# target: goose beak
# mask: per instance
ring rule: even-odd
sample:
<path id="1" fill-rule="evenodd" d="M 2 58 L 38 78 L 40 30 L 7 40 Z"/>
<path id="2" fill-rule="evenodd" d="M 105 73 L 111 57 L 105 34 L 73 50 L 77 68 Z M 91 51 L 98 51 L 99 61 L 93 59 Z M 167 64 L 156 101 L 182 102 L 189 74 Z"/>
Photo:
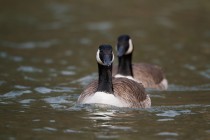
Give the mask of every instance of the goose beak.
<path id="1" fill-rule="evenodd" d="M 117 56 L 120 57 L 124 55 L 125 53 L 125 47 L 123 46 L 119 46 L 117 50 Z"/>
<path id="2" fill-rule="evenodd" d="M 112 59 L 109 55 L 105 55 L 107 56 L 104 56 L 104 63 L 103 61 L 104 65 L 109 66 L 112 64 Z"/>

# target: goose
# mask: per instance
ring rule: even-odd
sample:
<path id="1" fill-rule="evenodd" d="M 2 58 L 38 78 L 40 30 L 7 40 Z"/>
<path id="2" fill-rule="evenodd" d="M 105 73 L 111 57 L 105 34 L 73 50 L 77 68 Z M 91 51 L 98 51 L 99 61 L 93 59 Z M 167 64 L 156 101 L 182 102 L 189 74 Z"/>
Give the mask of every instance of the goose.
<path id="1" fill-rule="evenodd" d="M 132 41 L 129 35 L 120 35 L 118 38 L 117 47 L 116 45 L 118 60 L 118 66 L 115 66 L 113 69 L 113 74 L 115 78 L 120 77 L 126 77 L 126 78 L 134 80 L 140 83 L 142 83 L 145 88 L 155 89 L 162 90 L 166 90 L 168 87 L 168 83 L 167 79 L 166 79 L 163 71 L 159 66 L 145 63 L 136 63 L 132 64 L 132 55 L 134 48 Z"/>
<path id="2" fill-rule="evenodd" d="M 151 100 L 148 94 L 146 94 L 144 87 L 140 84 L 132 80 L 125 78 L 116 78 L 112 77 L 112 64 L 114 60 L 114 56 L 111 45 L 103 44 L 99 46 L 99 47 L 96 54 L 96 58 L 98 66 L 98 79 L 90 83 L 84 90 L 79 97 L 77 103 L 80 104 L 104 104 L 118 107 L 139 108 L 149 108 L 151 105 Z"/>

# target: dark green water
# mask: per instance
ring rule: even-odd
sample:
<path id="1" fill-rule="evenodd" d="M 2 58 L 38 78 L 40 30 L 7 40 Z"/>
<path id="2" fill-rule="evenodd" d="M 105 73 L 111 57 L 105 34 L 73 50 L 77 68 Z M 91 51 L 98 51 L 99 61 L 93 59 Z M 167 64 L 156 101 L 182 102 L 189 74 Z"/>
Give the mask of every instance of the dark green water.
<path id="1" fill-rule="evenodd" d="M 26 0 L 18 1 L 7 0 L 9 1 L 1 1 L 0 8 L 0 140 L 39 139 L 51 140 L 84 139 L 157 139 L 171 140 L 188 139 L 199 139 L 203 140 L 210 139 L 210 15 L 210 0 L 188 0 L 170 1 L 164 0 L 158 1 L 152 0 L 148 1 L 144 0 L 123 1 L 117 0 L 88 0 L 84 1 L 76 0 L 42 0 L 30 1 Z M 97 67 L 95 57 L 96 50 L 100 44 L 107 43 L 115 46 L 117 35 L 126 33 L 130 34 L 136 47 L 133 58 L 135 62 L 145 62 L 159 65 L 164 68 L 169 82 L 169 91 L 149 91 L 152 101 L 152 108 L 144 110 L 133 110 L 105 109 L 90 107 L 75 107 L 75 103 L 84 86 L 97 77 Z"/>

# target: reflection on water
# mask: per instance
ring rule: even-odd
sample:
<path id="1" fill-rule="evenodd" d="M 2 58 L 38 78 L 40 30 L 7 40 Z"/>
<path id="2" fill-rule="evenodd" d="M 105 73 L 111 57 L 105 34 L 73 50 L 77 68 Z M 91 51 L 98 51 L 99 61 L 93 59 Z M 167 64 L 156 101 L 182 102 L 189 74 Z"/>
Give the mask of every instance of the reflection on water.
<path id="1" fill-rule="evenodd" d="M 169 132 L 161 132 L 156 135 L 165 136 L 178 136 L 178 134 L 177 133 Z"/>
<path id="2" fill-rule="evenodd" d="M 173 117 L 181 115 L 182 112 L 184 115 L 184 113 L 188 113 L 192 111 L 188 110 L 183 110 L 179 112 L 177 111 L 172 110 L 168 110 L 168 111 L 163 112 L 165 113 L 155 114 L 158 116 L 171 117 Z"/>
<path id="3" fill-rule="evenodd" d="M 42 72 L 42 70 L 40 69 L 29 66 L 20 66 L 17 70 L 17 71 L 28 72 L 36 72 L 34 73 L 38 72 Z"/>
<path id="4" fill-rule="evenodd" d="M 188 87 L 186 86 L 175 85 L 171 84 L 168 90 L 169 91 L 210 91 L 210 84 L 207 84 L 201 85 Z"/>
<path id="5" fill-rule="evenodd" d="M 129 117 L 134 117 L 134 114 L 130 114 L 128 111 L 126 114 L 126 111 L 121 111 L 118 109 L 103 109 L 103 111 L 100 107 L 99 109 L 95 108 L 91 108 L 90 110 L 89 108 L 89 113 L 87 117 L 85 117 L 85 119 L 92 120 L 93 126 L 95 128 L 99 130 L 104 130 L 95 132 L 96 138 L 108 139 L 119 138 L 120 138 L 120 134 L 119 134 L 115 132 L 119 132 L 130 133 L 136 132 L 138 131 L 131 127 L 134 122 L 126 119 Z M 107 136 L 107 131 L 110 134 L 108 135 Z M 127 110 L 129 111 L 128 108 Z M 135 121 L 134 119 L 133 121 Z"/>
<path id="6" fill-rule="evenodd" d="M 99 139 L 208 139 L 210 135 L 210 103 L 210 80 L 210 67 L 209 63 L 210 49 L 210 5 L 208 0 L 161 1 L 157 4 L 153 1 L 114 1 L 72 1 L 28 1 L 19 2 L 5 1 L 1 3 L 0 8 L 0 87 L 0 139 Z M 157 64 L 164 68 L 169 82 L 169 91 L 157 91 L 151 90 L 147 91 L 152 100 L 152 109 L 122 109 L 113 107 L 85 105 L 81 106 L 76 104 L 77 99 L 83 88 L 91 81 L 97 79 L 97 65 L 95 59 L 95 54 L 99 44 L 107 43 L 115 46 L 117 35 L 129 33 L 133 39 L 135 50 L 133 58 L 134 62 L 144 62 Z M 197 128 L 194 134 L 192 128 Z"/>
<path id="7" fill-rule="evenodd" d="M 84 119 L 91 120 L 93 128 L 88 129 L 95 130 L 96 128 L 95 134 L 97 138 L 106 138 L 110 139 L 115 138 L 127 137 L 127 135 L 135 135 L 141 133 L 143 138 L 145 134 L 142 134 L 142 132 L 157 136 L 163 136 L 173 138 L 171 137 L 178 136 L 183 137 L 183 132 L 175 128 L 177 124 L 183 125 L 190 122 L 182 122 L 187 121 L 186 118 L 190 118 L 200 114 L 204 114 L 208 112 L 210 106 L 196 105 L 188 105 L 184 106 L 171 106 L 153 107 L 150 109 L 138 109 L 140 110 L 132 109 L 120 109 L 114 108 L 116 109 L 106 108 L 106 109 L 93 106 L 86 106 L 85 109 L 88 112 Z M 178 123 L 172 127 L 168 127 L 167 124 L 173 124 Z M 158 127 L 159 131 L 154 131 L 154 127 Z M 189 125 L 196 125 L 193 123 Z M 145 125 L 147 125 L 146 129 L 145 129 Z M 161 125 L 161 127 L 157 126 Z M 147 130 L 149 128 L 151 130 Z M 151 131 L 153 132 L 147 132 Z"/>

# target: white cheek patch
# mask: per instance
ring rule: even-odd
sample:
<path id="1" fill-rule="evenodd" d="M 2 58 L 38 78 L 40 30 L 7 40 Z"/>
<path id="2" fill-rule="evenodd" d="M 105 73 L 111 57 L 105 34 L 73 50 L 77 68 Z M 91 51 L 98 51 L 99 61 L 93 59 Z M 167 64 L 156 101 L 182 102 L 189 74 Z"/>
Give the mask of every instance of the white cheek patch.
<path id="1" fill-rule="evenodd" d="M 132 53 L 133 49 L 133 44 L 131 39 L 129 39 L 129 47 L 126 53 L 124 54 L 128 54 Z"/>
<path id="2" fill-rule="evenodd" d="M 114 59 L 114 54 L 112 52 L 112 59 L 111 63 L 113 63 Z"/>
<path id="3" fill-rule="evenodd" d="M 99 64 L 104 65 L 100 58 L 99 53 L 100 51 L 99 48 L 96 54 L 96 59 Z"/>

